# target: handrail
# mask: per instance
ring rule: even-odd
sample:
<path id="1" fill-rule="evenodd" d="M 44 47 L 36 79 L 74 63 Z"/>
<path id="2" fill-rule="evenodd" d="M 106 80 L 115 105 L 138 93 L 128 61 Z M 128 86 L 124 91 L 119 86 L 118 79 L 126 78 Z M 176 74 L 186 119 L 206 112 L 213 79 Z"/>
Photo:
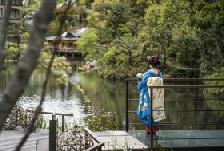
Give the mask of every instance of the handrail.
<path id="1" fill-rule="evenodd" d="M 172 110 L 166 109 L 165 111 L 168 112 L 201 112 L 199 111 L 203 112 L 201 111 L 211 112 L 215 112 L 224 111 L 224 110 L 204 110 L 200 109 L 194 110 Z M 138 111 L 128 111 L 128 113 L 135 113 Z M 155 111 L 163 111 L 165 110 L 152 110 Z"/>
<path id="2" fill-rule="evenodd" d="M 188 89 L 195 88 L 224 88 L 224 85 L 159 85 L 161 86 L 155 85 L 151 85 L 153 86 L 147 86 L 150 88 L 190 88 Z"/>
<path id="3" fill-rule="evenodd" d="M 199 109 L 197 103 L 197 101 L 201 98 L 198 98 L 198 89 L 220 88 L 224 88 L 224 86 L 223 84 L 217 85 L 204 85 L 200 84 L 186 85 L 181 84 L 177 85 L 171 84 L 173 85 L 165 85 L 155 86 L 157 85 L 148 86 L 148 87 L 150 91 L 150 98 L 152 98 L 153 89 L 196 89 L 194 97 L 193 96 L 191 97 L 194 101 L 195 99 L 195 108 L 193 109 L 184 110 L 184 111 L 189 112 L 197 112 L 201 111 L 210 112 L 215 112 L 219 111 L 223 112 L 224 110 L 220 110 Z M 224 78 L 163 78 L 164 82 L 194 82 L 213 81 L 224 81 Z M 127 78 L 129 79 L 125 79 L 126 85 L 126 112 L 125 121 L 126 123 L 125 128 L 127 132 L 129 128 L 129 118 L 128 113 L 135 113 L 135 111 L 128 111 L 129 109 L 129 101 L 136 101 L 139 99 L 135 98 L 129 98 L 128 90 L 129 84 L 129 82 L 136 81 L 138 80 L 135 78 Z M 166 123 L 164 122 L 157 124 L 163 126 L 170 124 L 169 125 L 214 125 L 224 125 L 224 123 L 223 122 L 219 123 L 215 122 L 199 122 L 195 121 L 197 122 L 192 122 L 188 123 L 184 122 L 170 123 L 172 122 Z M 164 111 L 169 112 L 181 112 L 183 111 L 177 110 L 167 110 L 167 109 Z M 151 144 L 151 150 L 153 147 L 153 135 L 151 135 L 151 140 L 150 138 Z M 151 99 L 152 103 L 150 103 L 152 109 L 153 99 Z M 157 111 L 155 110 L 151 110 L 151 116 L 153 111 Z M 218 98 L 217 100 L 223 99 L 223 96 L 222 98 Z M 132 123 L 133 125 L 138 124 L 136 123 Z M 151 117 L 151 124 L 152 122 L 152 116 Z M 151 127 L 152 129 L 152 124 Z"/>
<path id="4" fill-rule="evenodd" d="M 175 125 L 224 125 L 223 121 L 222 123 L 209 122 L 207 123 L 193 123 L 179 122 L 174 123 L 173 121 L 173 123 L 169 122 L 161 122 L 163 123 L 158 123 L 158 126 L 165 126 L 170 125 L 168 126 Z M 130 123 L 133 125 L 138 125 L 142 123 L 140 123 Z"/>
<path id="5" fill-rule="evenodd" d="M 52 114 L 66 116 L 73 116 L 73 114 L 71 113 L 59 113 L 47 112 L 43 111 L 39 113 L 42 114 Z M 33 112 L 33 111 L 28 109 L 29 110 L 25 110 L 29 112 Z"/>
<path id="6" fill-rule="evenodd" d="M 93 132 L 88 129 L 84 128 L 84 132 L 85 130 L 92 138 L 95 142 L 96 144 L 95 145 L 91 147 L 84 151 L 93 151 L 97 149 L 100 149 L 101 151 L 101 147 L 104 146 L 104 143 L 103 143 L 96 139 L 98 138 L 92 133 Z"/>
<path id="7" fill-rule="evenodd" d="M 166 82 L 187 82 L 202 81 L 224 81 L 224 78 L 164 78 L 162 79 Z M 126 81 L 137 81 L 137 78 L 128 78 L 126 79 L 124 80 Z"/>
<path id="8" fill-rule="evenodd" d="M 58 113 L 46 112 L 42 111 L 41 113 L 40 111 L 40 114 L 44 114 L 53 115 L 58 115 L 62 116 L 62 132 L 64 132 L 65 119 L 63 118 L 66 116 L 73 116 L 73 114 L 71 113 Z M 25 110 L 28 112 L 32 112 L 34 111 L 27 109 L 29 110 Z"/>

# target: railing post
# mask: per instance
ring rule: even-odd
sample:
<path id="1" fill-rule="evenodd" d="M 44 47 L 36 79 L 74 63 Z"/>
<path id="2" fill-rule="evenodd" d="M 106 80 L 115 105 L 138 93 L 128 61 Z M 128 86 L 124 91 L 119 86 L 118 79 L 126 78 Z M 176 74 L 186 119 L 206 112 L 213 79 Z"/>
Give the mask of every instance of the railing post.
<path id="1" fill-rule="evenodd" d="M 16 126 L 18 126 L 18 108 L 16 104 L 15 108 L 16 116 L 16 122 L 15 120 L 16 124 L 15 122 Z"/>
<path id="2" fill-rule="evenodd" d="M 150 105 L 150 109 L 151 107 L 150 112 L 150 126 L 151 134 L 150 141 L 150 145 L 151 151 L 153 151 L 153 88 L 150 88 L 150 101 L 151 99 Z"/>
<path id="3" fill-rule="evenodd" d="M 56 122 L 57 124 L 56 120 L 56 116 L 54 115 L 52 115 L 52 120 L 49 120 L 49 151 L 56 151 Z"/>
<path id="4" fill-rule="evenodd" d="M 128 107 L 129 109 L 128 104 L 128 80 L 126 80 L 126 103 L 125 116 L 125 129 L 128 133 L 129 125 L 129 124 L 128 121 L 129 123 L 128 118 Z"/>
<path id="5" fill-rule="evenodd" d="M 198 89 L 196 87 L 195 94 L 195 98 L 196 96 L 195 103 L 195 109 L 197 112 L 198 100 Z"/>
<path id="6" fill-rule="evenodd" d="M 198 121 L 198 112 L 197 114 L 198 110 L 197 112 L 198 108 L 197 105 L 198 107 L 198 88 L 196 88 L 195 93 L 195 98 L 196 96 L 195 101 L 195 122 L 197 123 Z M 195 128 L 196 130 L 198 126 L 196 123 Z"/>
<path id="7" fill-rule="evenodd" d="M 64 115 L 62 115 L 62 132 L 64 132 Z"/>

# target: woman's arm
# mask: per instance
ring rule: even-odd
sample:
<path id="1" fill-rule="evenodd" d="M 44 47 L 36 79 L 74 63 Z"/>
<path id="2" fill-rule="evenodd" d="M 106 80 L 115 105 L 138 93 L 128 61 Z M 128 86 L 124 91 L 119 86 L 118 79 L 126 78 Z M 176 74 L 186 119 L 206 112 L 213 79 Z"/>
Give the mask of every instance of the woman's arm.
<path id="1" fill-rule="evenodd" d="M 149 77 L 153 75 L 152 74 L 150 71 L 148 71 L 144 73 L 143 76 L 143 77 L 141 81 L 138 81 L 138 83 L 137 88 L 139 92 L 142 88 L 147 88 L 147 82 Z"/>

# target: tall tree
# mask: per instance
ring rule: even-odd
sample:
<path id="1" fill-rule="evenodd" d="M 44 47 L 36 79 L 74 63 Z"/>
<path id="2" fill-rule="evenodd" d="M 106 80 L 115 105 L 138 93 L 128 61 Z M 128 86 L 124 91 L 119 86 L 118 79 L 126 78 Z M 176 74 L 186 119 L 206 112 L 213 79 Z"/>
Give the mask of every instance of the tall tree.
<path id="1" fill-rule="evenodd" d="M 23 93 L 31 75 L 36 66 L 37 66 L 41 48 L 42 48 L 45 40 L 45 36 L 48 30 L 48 25 L 52 19 L 53 18 L 53 14 L 56 4 L 55 0 L 44 0 L 40 8 L 36 13 L 34 17 L 33 27 L 31 32 L 27 50 L 23 57 L 19 61 L 14 74 L 12 76 L 8 84 L 6 89 L 0 102 L 0 130 L 2 130 L 4 123 L 12 109 L 16 103 L 18 99 Z"/>
<path id="2" fill-rule="evenodd" d="M 211 0 L 209 1 L 199 0 L 192 3 L 192 7 L 195 13 L 192 17 L 191 24 L 192 22 L 192 27 L 196 27 L 198 30 L 197 34 L 200 46 L 203 67 L 205 67 L 205 72 L 210 72 L 219 71 L 221 67 L 223 67 L 224 63 L 223 59 L 224 55 L 224 1 L 220 0 Z M 217 59 L 212 59 L 215 58 Z"/>
<path id="3" fill-rule="evenodd" d="M 4 64 L 5 52 L 5 46 L 7 34 L 9 22 L 9 18 L 11 10 L 12 0 L 9 0 L 5 1 L 5 6 L 6 4 L 4 11 L 4 16 L 2 20 L 2 22 L 0 28 L 0 73 L 2 69 Z"/>

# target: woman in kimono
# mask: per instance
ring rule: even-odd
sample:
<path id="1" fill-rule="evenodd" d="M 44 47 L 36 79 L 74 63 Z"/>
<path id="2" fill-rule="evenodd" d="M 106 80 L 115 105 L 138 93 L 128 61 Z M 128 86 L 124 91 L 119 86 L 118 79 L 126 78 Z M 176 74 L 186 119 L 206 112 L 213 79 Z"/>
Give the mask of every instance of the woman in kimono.
<path id="1" fill-rule="evenodd" d="M 144 123 L 147 134 L 156 132 L 157 131 L 159 130 L 157 123 L 152 120 L 152 126 L 153 124 L 152 132 L 151 131 L 151 118 L 150 120 L 151 115 L 150 110 L 151 112 L 150 106 L 151 108 L 150 104 L 151 100 L 148 93 L 148 89 L 147 82 L 149 77 L 161 77 L 162 79 L 162 74 L 159 69 L 160 63 L 160 58 L 156 56 L 151 56 L 153 57 L 147 57 L 147 60 L 149 65 L 149 69 L 143 74 L 142 75 L 138 73 L 136 76 L 138 79 L 138 83 L 137 88 L 139 92 L 140 96 L 139 97 L 139 102 L 137 110 L 137 114 L 139 119 Z"/>

